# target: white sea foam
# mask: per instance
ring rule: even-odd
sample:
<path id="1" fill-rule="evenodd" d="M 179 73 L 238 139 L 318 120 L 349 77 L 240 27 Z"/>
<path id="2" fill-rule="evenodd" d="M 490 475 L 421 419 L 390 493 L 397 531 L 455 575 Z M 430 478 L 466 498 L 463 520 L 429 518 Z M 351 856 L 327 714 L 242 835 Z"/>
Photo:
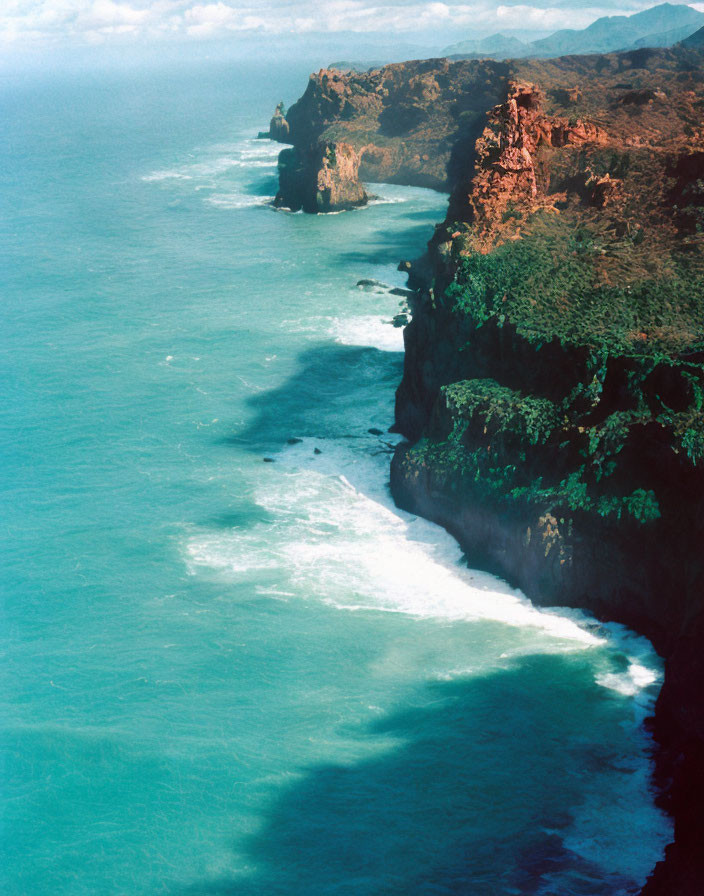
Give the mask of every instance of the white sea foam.
<path id="1" fill-rule="evenodd" d="M 651 643 L 644 637 L 616 623 L 609 623 L 602 626 L 611 644 L 617 647 L 622 669 L 602 671 L 596 678 L 598 684 L 624 696 L 634 698 L 634 705 L 640 718 L 647 716 L 653 709 L 658 690 L 662 683 L 662 665 Z"/>
<path id="2" fill-rule="evenodd" d="M 255 589 L 258 594 L 283 598 L 295 597 L 296 596 L 294 592 L 286 591 L 273 587 L 257 586 Z"/>
<path id="3" fill-rule="evenodd" d="M 265 207 L 271 204 L 274 198 L 273 196 L 257 196 L 240 193 L 220 193 L 211 195 L 204 200 L 206 203 L 219 208 L 228 209 L 235 209 L 260 207 Z"/>
<path id="4" fill-rule="evenodd" d="M 391 196 L 373 195 L 369 200 L 368 204 L 372 206 L 377 205 L 397 204 L 401 204 L 409 201 L 409 198 L 405 196 Z"/>
<path id="5" fill-rule="evenodd" d="M 191 180 L 192 176 L 179 170 L 168 170 L 157 171 L 147 175 L 143 176 L 142 180 L 146 182 L 156 182 L 170 179 Z"/>
<path id="6" fill-rule="evenodd" d="M 603 686 L 629 697 L 634 696 L 657 681 L 659 677 L 654 670 L 636 662 L 631 662 L 624 673 L 607 673 L 597 676 L 596 681 Z"/>
<path id="7" fill-rule="evenodd" d="M 402 328 L 394 327 L 389 318 L 372 315 L 364 315 L 355 317 L 333 318 L 330 323 L 329 332 L 337 342 L 342 344 L 374 347 L 384 351 L 400 352 L 404 351 L 403 332 Z"/>
<path id="8" fill-rule="evenodd" d="M 274 549 L 268 549 L 262 546 L 260 534 L 255 529 L 233 535 L 215 533 L 203 534 L 190 540 L 186 547 L 186 565 L 190 574 L 196 574 L 201 568 L 206 567 L 237 575 L 265 569 L 274 569 L 281 566 L 280 558 Z"/>
<path id="9" fill-rule="evenodd" d="M 252 138 L 246 138 L 237 142 L 215 144 L 210 147 L 210 151 L 225 154 L 237 153 L 243 157 L 262 158 L 267 158 L 276 160 L 283 147 L 280 143 L 268 139 Z"/>
<path id="10" fill-rule="evenodd" d="M 340 344 L 370 347 L 389 352 L 403 352 L 404 348 L 402 328 L 393 327 L 390 315 L 359 315 L 354 317 L 313 316 L 302 319 L 281 319 L 281 326 L 288 332 L 306 333 L 317 338 L 331 337 Z"/>
<path id="11" fill-rule="evenodd" d="M 344 610 L 397 612 L 420 618 L 461 621 L 492 620 L 515 626 L 532 626 L 555 638 L 587 648 L 603 641 L 567 615 L 536 608 L 518 591 L 489 574 L 465 568 L 456 540 L 437 526 L 396 509 L 382 484 L 381 463 L 372 457 L 329 442 L 306 439 L 280 454 L 278 469 L 262 479 L 255 498 L 280 524 L 264 533 L 256 530 L 201 534 L 190 538 L 187 547 L 188 566 L 193 573 L 199 566 L 239 574 L 261 569 L 277 570 L 298 592 Z M 312 448 L 321 446 L 323 454 L 315 455 Z"/>
<path id="12" fill-rule="evenodd" d="M 170 168 L 161 169 L 142 176 L 144 182 L 156 182 L 172 180 L 201 181 L 195 189 L 202 189 L 204 180 L 211 184 L 213 180 L 233 169 L 268 169 L 274 171 L 281 146 L 266 140 L 245 140 L 230 144 L 218 144 L 196 151 L 190 161 Z"/>

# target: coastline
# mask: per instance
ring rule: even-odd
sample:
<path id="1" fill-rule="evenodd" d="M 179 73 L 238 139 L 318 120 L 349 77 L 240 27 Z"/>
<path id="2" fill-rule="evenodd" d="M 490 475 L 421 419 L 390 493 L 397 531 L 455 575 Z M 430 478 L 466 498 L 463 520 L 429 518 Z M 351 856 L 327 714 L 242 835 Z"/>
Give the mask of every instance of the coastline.
<path id="1" fill-rule="evenodd" d="M 281 152 L 278 203 L 321 213 L 357 205 L 365 180 L 423 183 L 449 191 L 449 209 L 420 260 L 400 263 L 409 276 L 411 321 L 404 330 L 404 374 L 397 392 L 394 430 L 409 440 L 396 449 L 390 474 L 396 504 L 440 524 L 456 537 L 472 565 L 503 576 L 538 604 L 579 607 L 645 635 L 665 661 L 665 678 L 651 726 L 658 744 L 656 776 L 662 804 L 675 819 L 675 839 L 642 892 L 648 896 L 700 894 L 704 883 L 704 812 L 704 660 L 698 647 L 704 639 L 704 562 L 700 557 L 704 526 L 704 319 L 700 296 L 704 285 L 704 191 L 704 131 L 692 128 L 695 104 L 701 104 L 701 52 L 683 45 L 672 48 L 542 60 L 476 61 L 421 60 L 356 74 L 321 69 L 287 116 L 293 148 Z"/>
<path id="2" fill-rule="evenodd" d="M 589 612 L 600 621 L 619 623 L 647 638 L 664 661 L 665 676 L 654 710 L 644 723 L 653 737 L 654 761 L 652 781 L 657 804 L 673 818 L 675 838 L 641 890 L 642 896 L 699 896 L 704 875 L 704 860 L 700 847 L 704 833 L 699 807 L 704 804 L 704 745 L 698 731 L 702 665 L 697 645 L 704 634 L 693 628 L 683 637 L 673 630 L 668 614 L 670 605 L 658 591 L 676 567 L 682 528 L 670 528 L 668 543 L 663 546 L 661 526 L 648 532 L 628 521 L 611 522 L 572 512 L 569 525 L 527 502 L 506 507 L 481 489 L 463 488 L 461 474 L 432 458 L 412 458 L 412 451 L 427 434 L 432 439 L 438 427 L 444 432 L 447 423 L 439 420 L 438 398 L 425 394 L 429 382 L 451 378 L 439 355 L 442 345 L 447 356 L 453 354 L 434 319 L 435 311 L 429 298 L 436 273 L 425 258 L 407 266 L 416 298 L 411 300 L 413 319 L 405 331 L 404 378 L 397 392 L 395 429 L 407 439 L 398 445 L 391 462 L 391 492 L 398 506 L 441 525 L 457 540 L 471 566 L 496 574 L 521 591 L 537 606 L 565 606 Z"/>
<path id="3" fill-rule="evenodd" d="M 679 698 L 666 690 L 674 671 L 667 660 L 665 635 L 643 620 L 626 613 L 609 613 L 602 608 L 577 599 L 565 605 L 591 612 L 601 622 L 617 622 L 646 637 L 665 661 L 665 678 L 653 711 L 643 722 L 653 739 L 654 756 L 652 779 L 657 804 L 674 820 L 676 839 L 667 847 L 665 856 L 655 867 L 641 893 L 645 896 L 698 896 L 700 892 L 700 842 L 696 828 L 687 830 L 684 849 L 679 842 L 683 825 L 691 825 L 701 799 L 699 782 L 704 774 L 704 753 L 701 746 L 674 720 L 671 703 Z M 521 568 L 521 550 L 524 530 L 520 526 L 510 529 L 497 513 L 481 508 L 464 512 L 452 507 L 422 481 L 411 487 L 399 474 L 399 466 L 410 443 L 405 442 L 398 447 L 391 464 L 391 488 L 394 499 L 400 508 L 431 520 L 444 528 L 455 538 L 467 557 L 467 564 L 504 578 L 511 586 L 519 587 L 536 606 L 554 606 L 561 598 L 546 598 L 539 585 L 532 585 Z M 535 557 L 526 564 L 535 568 Z M 486 549 L 490 542 L 496 550 Z M 690 686 L 686 681 L 683 688 L 688 691 Z"/>
<path id="4" fill-rule="evenodd" d="M 697 846 L 704 837 L 704 716 L 700 708 L 704 668 L 697 646 L 704 637 L 704 568 L 698 556 L 704 524 L 701 416 L 702 384 L 701 308 L 698 300 L 701 198 L 692 183 L 702 168 L 701 134 L 686 124 L 697 93 L 701 54 L 683 47 L 541 61 L 476 62 L 420 61 L 357 74 L 324 70 L 312 76 L 304 96 L 289 111 L 291 149 L 281 152 L 278 203 L 320 213 L 356 206 L 365 180 L 431 184 L 449 191 L 448 217 L 437 226 L 424 258 L 400 264 L 409 275 L 411 321 L 404 331 L 404 375 L 396 396 L 395 430 L 408 439 L 395 450 L 390 483 L 397 505 L 444 526 L 458 541 L 473 566 L 500 575 L 538 604 L 570 606 L 627 626 L 647 637 L 666 662 L 665 679 L 650 727 L 656 739 L 658 799 L 675 820 L 675 840 L 642 891 L 649 896 L 701 893 L 704 865 Z"/>

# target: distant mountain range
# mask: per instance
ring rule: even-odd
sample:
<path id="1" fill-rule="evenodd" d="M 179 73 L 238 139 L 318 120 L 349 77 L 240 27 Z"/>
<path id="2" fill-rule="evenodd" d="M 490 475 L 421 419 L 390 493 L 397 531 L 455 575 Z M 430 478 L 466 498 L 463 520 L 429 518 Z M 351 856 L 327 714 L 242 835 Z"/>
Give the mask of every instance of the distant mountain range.
<path id="1" fill-rule="evenodd" d="M 599 18 L 583 30 L 566 29 L 558 31 L 548 37 L 528 43 L 499 33 L 480 40 L 466 40 L 446 47 L 442 52 L 442 56 L 470 58 L 492 58 L 497 59 L 531 57 L 551 57 L 580 54 L 601 53 L 650 47 L 666 47 L 687 39 L 704 26 L 704 13 L 684 4 L 664 3 L 630 16 L 612 16 Z M 704 42 L 704 36 L 700 36 L 699 43 Z"/>

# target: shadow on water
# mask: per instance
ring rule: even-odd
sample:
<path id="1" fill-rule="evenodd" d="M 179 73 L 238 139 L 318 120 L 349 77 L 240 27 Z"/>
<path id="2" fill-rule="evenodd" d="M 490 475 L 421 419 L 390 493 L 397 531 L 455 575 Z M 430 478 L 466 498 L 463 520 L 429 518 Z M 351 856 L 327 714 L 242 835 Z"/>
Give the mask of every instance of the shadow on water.
<path id="1" fill-rule="evenodd" d="M 219 440 L 220 444 L 237 444 L 241 447 L 249 446 L 253 450 L 275 450 L 292 437 L 344 438 L 364 435 L 372 422 L 364 416 L 364 395 L 368 395 L 370 416 L 377 410 L 379 389 L 392 394 L 401 377 L 402 354 L 365 347 L 343 345 L 330 342 L 318 344 L 300 355 L 298 371 L 278 388 L 250 396 L 247 403 L 256 411 L 255 416 L 247 427 Z"/>
<path id="2" fill-rule="evenodd" d="M 403 214 L 403 218 L 407 220 L 420 221 L 425 222 L 426 225 L 430 221 L 434 224 L 438 222 L 438 216 L 437 212 L 430 215 L 427 210 L 421 210 L 419 211 L 411 211 Z M 428 240 L 432 234 L 432 230 L 428 236 Z"/>
<path id="3" fill-rule="evenodd" d="M 173 892 L 175 896 L 333 896 L 414 896 L 418 894 L 540 894 L 544 896 L 613 896 L 637 892 L 633 881 L 611 875 L 566 848 L 559 831 L 565 831 L 594 781 L 583 774 L 587 754 L 607 768 L 618 764 L 617 747 L 600 747 L 589 740 L 623 721 L 623 709 L 594 684 L 588 661 L 576 655 L 536 655 L 522 658 L 504 668 L 460 680 L 430 683 L 417 692 L 410 708 L 389 715 L 360 734 L 380 752 L 352 764 L 326 764 L 305 769 L 301 780 L 276 798 L 258 834 L 232 842 L 242 875 L 199 883 Z"/>
<path id="4" fill-rule="evenodd" d="M 381 231 L 383 230 L 371 231 L 365 238 L 365 243 L 359 250 L 342 252 L 338 257 L 341 264 L 348 265 L 397 265 L 401 259 L 409 257 L 415 258 L 425 245 L 432 235 L 432 229 L 428 226 L 435 216 L 431 215 L 426 216 L 425 222 L 407 228 L 400 232 L 396 230 Z"/>
<path id="5" fill-rule="evenodd" d="M 212 515 L 200 521 L 200 525 L 221 529 L 248 528 L 258 524 L 269 524 L 274 522 L 274 516 L 255 502 L 249 502 L 239 501 L 237 506 L 228 508 Z"/>
<path id="6" fill-rule="evenodd" d="M 278 189 L 278 175 L 267 174 L 253 179 L 244 186 L 244 192 L 251 195 L 258 196 L 274 196 Z"/>

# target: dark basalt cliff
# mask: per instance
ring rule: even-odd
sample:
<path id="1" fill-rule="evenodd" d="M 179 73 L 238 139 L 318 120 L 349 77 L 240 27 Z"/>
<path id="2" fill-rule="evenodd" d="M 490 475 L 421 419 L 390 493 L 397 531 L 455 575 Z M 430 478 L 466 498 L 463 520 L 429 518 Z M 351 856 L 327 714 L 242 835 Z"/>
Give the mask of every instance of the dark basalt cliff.
<path id="1" fill-rule="evenodd" d="M 405 330 L 405 371 L 397 396 L 396 427 L 409 439 L 395 452 L 390 479 L 398 504 L 436 521 L 456 535 L 472 564 L 498 572 L 539 603 L 586 607 L 601 617 L 624 622 L 647 635 L 666 659 L 666 674 L 654 721 L 662 799 L 675 816 L 676 838 L 644 889 L 645 894 L 704 894 L 704 354 L 704 68 L 699 50 L 679 49 L 508 63 L 431 61 L 391 66 L 364 75 L 320 72 L 287 117 L 294 148 L 282 154 L 280 203 L 316 211 L 360 202 L 361 179 L 421 184 L 451 191 L 447 220 L 437 227 L 425 256 L 410 267 L 412 321 Z"/>

